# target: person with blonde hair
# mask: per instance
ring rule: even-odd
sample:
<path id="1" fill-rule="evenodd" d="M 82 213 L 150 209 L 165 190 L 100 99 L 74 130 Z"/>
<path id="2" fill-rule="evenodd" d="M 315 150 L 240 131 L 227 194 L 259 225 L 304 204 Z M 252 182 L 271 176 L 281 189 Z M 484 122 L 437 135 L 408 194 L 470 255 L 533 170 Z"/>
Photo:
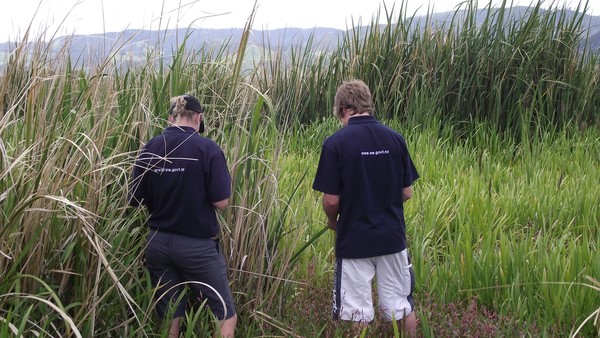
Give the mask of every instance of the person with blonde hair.
<path id="1" fill-rule="evenodd" d="M 375 110 L 370 90 L 362 80 L 345 81 L 337 90 L 334 100 L 334 114 L 341 122 L 344 127 L 326 139 L 323 143 L 313 188 L 323 193 L 322 205 L 327 218 L 327 225 L 336 232 L 335 247 L 336 262 L 334 280 L 333 316 L 335 320 L 353 321 L 356 330 L 361 330 L 375 317 L 372 298 L 372 281 L 376 275 L 379 306 L 387 320 L 397 320 L 407 336 L 416 336 L 417 322 L 412 294 L 414 286 L 414 275 L 407 247 L 406 230 L 403 205 L 413 194 L 412 183 L 420 177 L 411 158 L 405 141 L 402 135 L 379 122 L 373 115 Z"/>
<path id="2" fill-rule="evenodd" d="M 204 130 L 204 109 L 196 98 L 190 95 L 182 95 L 171 99 L 168 119 L 171 125 L 144 145 L 137 157 L 133 171 L 129 200 L 131 206 L 145 206 L 150 214 L 147 223 L 149 230 L 145 252 L 146 267 L 150 274 L 152 284 L 156 289 L 155 295 L 157 299 L 156 312 L 164 320 L 171 305 L 175 303 L 175 310 L 170 326 L 169 337 L 179 337 L 180 319 L 184 316 L 188 299 L 181 295 L 187 285 L 194 297 L 201 296 L 219 321 L 221 337 L 233 338 L 237 320 L 232 294 L 229 285 L 225 258 L 219 246 L 218 236 L 220 229 L 215 210 L 227 208 L 231 191 L 231 180 L 224 154 L 220 147 L 213 141 L 200 135 Z"/>

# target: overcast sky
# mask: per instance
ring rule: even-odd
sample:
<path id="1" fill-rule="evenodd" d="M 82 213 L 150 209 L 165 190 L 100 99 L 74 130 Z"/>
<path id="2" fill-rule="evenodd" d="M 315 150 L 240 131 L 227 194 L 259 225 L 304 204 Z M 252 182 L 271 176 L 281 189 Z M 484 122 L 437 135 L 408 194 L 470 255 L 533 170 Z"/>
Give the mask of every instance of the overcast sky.
<path id="1" fill-rule="evenodd" d="M 243 27 L 252 10 L 255 0 L 13 0 L 2 0 L 0 7 L 0 41 L 14 41 L 21 38 L 29 25 L 37 35 L 43 28 L 47 30 L 46 36 L 77 34 L 92 34 L 119 31 L 126 29 L 151 29 L 185 27 L 191 26 L 199 28 L 226 28 Z M 439 12 L 453 10 L 465 2 L 458 0 L 406 0 L 402 1 L 384 0 L 257 0 L 258 7 L 253 28 L 268 29 L 295 27 L 303 28 L 326 27 L 344 29 L 351 26 L 351 22 L 361 20 L 363 24 L 369 24 L 379 8 L 383 9 L 384 1 L 389 10 L 396 5 L 394 13 L 398 13 L 398 6 L 407 6 L 406 13 L 426 14 L 428 10 Z M 600 0 L 589 0 L 590 10 L 587 14 L 600 15 Z M 569 0 L 555 0 L 554 6 L 573 8 L 580 2 Z M 538 1 L 514 0 L 513 5 L 529 5 Z M 543 1 L 544 7 L 550 6 L 553 1 Z M 487 5 L 487 1 L 479 1 L 480 7 Z"/>

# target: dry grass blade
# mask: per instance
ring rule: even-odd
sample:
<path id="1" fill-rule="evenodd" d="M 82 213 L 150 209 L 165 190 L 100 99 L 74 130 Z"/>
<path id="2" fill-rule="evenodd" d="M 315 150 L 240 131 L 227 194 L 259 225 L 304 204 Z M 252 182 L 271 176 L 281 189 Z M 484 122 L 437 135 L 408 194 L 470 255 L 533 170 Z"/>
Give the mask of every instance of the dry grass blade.
<path id="1" fill-rule="evenodd" d="M 299 335 L 290 328 L 285 327 L 285 323 L 282 323 L 275 318 L 267 314 L 260 311 L 252 311 L 252 316 L 256 318 L 260 321 L 263 321 L 269 325 L 278 329 L 282 332 L 286 334 L 286 337 L 290 337 L 301 338 L 305 336 Z"/>
<path id="2" fill-rule="evenodd" d="M 17 335 L 19 331 L 17 327 L 13 324 L 11 323 L 7 323 L 7 320 L 4 318 L 0 316 L 0 321 L 1 321 L 7 324 L 9 328 L 13 333 L 13 335 Z"/>
<path id="3" fill-rule="evenodd" d="M 8 293 L 6 294 L 0 295 L 0 298 L 9 298 L 11 297 L 29 299 L 34 300 L 47 305 L 59 314 L 64 321 L 68 324 L 67 329 L 69 330 L 69 334 L 75 335 L 75 337 L 81 338 L 82 336 L 71 317 L 67 314 L 65 310 L 59 307 L 55 304 L 47 300 L 37 296 L 28 294 L 12 293 Z"/>

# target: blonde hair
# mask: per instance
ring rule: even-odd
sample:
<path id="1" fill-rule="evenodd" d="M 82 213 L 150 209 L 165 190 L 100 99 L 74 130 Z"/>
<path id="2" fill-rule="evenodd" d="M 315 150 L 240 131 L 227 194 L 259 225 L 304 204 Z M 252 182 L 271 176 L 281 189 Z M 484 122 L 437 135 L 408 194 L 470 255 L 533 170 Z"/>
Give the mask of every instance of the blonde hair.
<path id="1" fill-rule="evenodd" d="M 170 105 L 169 114 L 176 120 L 183 117 L 184 118 L 191 119 L 194 115 L 198 113 L 203 113 L 201 112 L 195 111 L 187 109 L 188 103 L 189 95 L 180 95 L 170 99 Z"/>
<path id="2" fill-rule="evenodd" d="M 334 115 L 337 117 L 341 117 L 343 108 L 351 109 L 352 111 L 351 115 L 362 113 L 367 113 L 372 116 L 374 110 L 374 106 L 371 93 L 369 88 L 362 80 L 348 80 L 350 81 L 345 81 L 338 87 L 334 101 Z"/>

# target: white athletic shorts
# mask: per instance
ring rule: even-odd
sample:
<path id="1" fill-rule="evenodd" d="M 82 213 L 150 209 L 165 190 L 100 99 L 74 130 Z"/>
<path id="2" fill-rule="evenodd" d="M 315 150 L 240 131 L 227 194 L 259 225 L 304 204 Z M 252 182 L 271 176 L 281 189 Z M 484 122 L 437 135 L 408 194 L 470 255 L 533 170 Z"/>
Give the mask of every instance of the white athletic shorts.
<path id="1" fill-rule="evenodd" d="M 406 249 L 398 253 L 368 258 L 354 259 L 337 258 L 334 276 L 333 309 L 333 316 L 335 320 L 340 320 L 371 322 L 374 318 L 374 311 L 372 297 L 372 280 L 376 275 L 379 306 L 388 321 L 401 319 L 413 312 L 414 304 L 412 294 L 414 287 L 414 275 L 408 251 Z"/>

